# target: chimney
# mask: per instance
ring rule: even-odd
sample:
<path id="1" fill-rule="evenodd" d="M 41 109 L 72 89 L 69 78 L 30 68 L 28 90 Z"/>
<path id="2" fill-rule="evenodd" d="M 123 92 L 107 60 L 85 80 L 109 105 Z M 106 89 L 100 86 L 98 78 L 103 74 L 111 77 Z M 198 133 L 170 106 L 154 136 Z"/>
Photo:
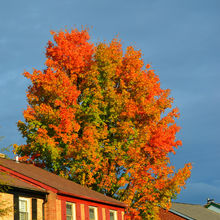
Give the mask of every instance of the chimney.
<path id="1" fill-rule="evenodd" d="M 19 158 L 20 157 L 16 156 L 16 163 L 19 163 Z"/>
<path id="2" fill-rule="evenodd" d="M 0 154 L 0 158 L 5 158 L 7 156 L 5 154 L 1 153 Z"/>

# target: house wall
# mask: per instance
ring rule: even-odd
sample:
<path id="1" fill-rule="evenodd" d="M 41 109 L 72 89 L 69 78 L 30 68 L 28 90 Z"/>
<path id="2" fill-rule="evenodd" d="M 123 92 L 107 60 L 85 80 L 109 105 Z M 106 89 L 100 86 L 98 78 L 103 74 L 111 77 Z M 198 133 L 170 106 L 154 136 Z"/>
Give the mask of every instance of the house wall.
<path id="1" fill-rule="evenodd" d="M 56 216 L 57 214 L 56 219 L 59 220 L 61 219 L 61 200 L 58 200 L 57 198 L 56 203 Z"/>
<path id="2" fill-rule="evenodd" d="M 14 220 L 14 194 L 12 193 L 0 193 L 0 207 L 2 208 L 7 207 L 11 207 L 11 211 L 6 216 L 2 217 L 0 217 L 0 220 Z M 43 220 L 43 211 L 42 206 L 43 208 L 43 199 L 39 199 L 38 197 L 37 202 L 37 220 Z M 27 197 L 23 195 L 19 197 L 21 197 L 27 199 L 29 206 L 29 219 L 32 219 L 32 199 L 31 197 Z"/>
<path id="3" fill-rule="evenodd" d="M 106 213 L 105 208 L 102 208 L 102 215 L 103 219 L 106 219 Z"/>
<path id="4" fill-rule="evenodd" d="M 57 194 L 51 191 L 48 191 L 49 193 L 46 200 L 48 201 L 46 202 L 44 207 L 45 215 L 45 220 L 56 220 L 57 218 L 56 209 L 57 211 L 57 205 L 56 200 Z"/>
<path id="5" fill-rule="evenodd" d="M 43 220 L 43 201 L 45 200 L 41 199 L 37 199 L 37 220 Z"/>
<path id="6" fill-rule="evenodd" d="M 68 197 L 64 197 L 60 196 L 53 192 L 50 192 L 47 197 L 47 201 L 44 205 L 44 210 L 45 220 L 66 220 L 65 214 L 66 210 L 66 202 L 70 202 L 75 203 L 76 209 L 76 220 L 89 220 L 89 206 L 97 207 L 98 220 L 110 220 L 109 213 L 110 210 L 116 210 L 118 215 L 116 220 L 124 220 L 124 209 L 122 208 L 112 206 L 79 199 Z M 14 195 L 10 193 L 0 193 L 0 204 L 2 205 L 4 200 L 7 203 L 4 203 L 4 207 L 8 206 L 12 207 L 12 211 L 4 217 L 0 217 L 0 220 L 14 220 L 14 207 L 13 209 L 14 201 Z M 43 220 L 43 204 L 44 200 L 37 197 L 37 220 Z M 31 220 L 32 218 L 32 198 L 23 195 L 20 197 L 26 198 L 29 203 L 29 214 Z"/>
<path id="7" fill-rule="evenodd" d="M 4 217 L 0 217 L 0 220 L 14 220 L 14 216 L 13 212 L 14 214 L 13 203 L 13 195 L 8 193 L 0 193 L 0 208 L 2 209 L 7 207 L 11 207 L 12 208 L 11 212 L 10 212 L 5 216 Z"/>
<path id="8" fill-rule="evenodd" d="M 85 220 L 85 209 L 84 204 L 80 204 L 80 209 L 81 219 L 84 220 Z"/>
<path id="9" fill-rule="evenodd" d="M 110 215 L 109 211 L 112 210 L 118 211 L 117 212 L 117 220 L 124 220 L 124 208 L 122 208 L 114 206 L 98 203 L 93 202 L 85 200 L 78 199 L 64 196 L 59 195 L 58 194 L 57 199 L 61 201 L 61 219 L 56 218 L 58 219 L 56 220 L 66 220 L 66 202 L 70 202 L 75 203 L 76 209 L 76 220 L 88 220 L 89 218 L 89 206 L 97 207 L 98 220 L 110 220 Z"/>

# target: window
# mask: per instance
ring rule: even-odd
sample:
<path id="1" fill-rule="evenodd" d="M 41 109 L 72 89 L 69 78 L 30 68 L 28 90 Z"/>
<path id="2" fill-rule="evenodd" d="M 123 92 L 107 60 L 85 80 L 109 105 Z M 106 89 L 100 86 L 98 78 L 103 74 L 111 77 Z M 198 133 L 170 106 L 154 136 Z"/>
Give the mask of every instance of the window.
<path id="1" fill-rule="evenodd" d="M 113 210 L 110 210 L 110 220 L 117 220 L 117 211 Z"/>
<path id="2" fill-rule="evenodd" d="M 75 204 L 74 203 L 66 202 L 66 220 L 75 220 L 76 219 Z"/>
<path id="3" fill-rule="evenodd" d="M 30 216 L 30 215 L 29 206 L 30 208 L 29 200 L 27 198 L 19 197 L 19 220 L 29 220 Z"/>
<path id="4" fill-rule="evenodd" d="M 96 207 L 89 206 L 89 219 L 92 220 L 98 220 L 97 209 Z"/>

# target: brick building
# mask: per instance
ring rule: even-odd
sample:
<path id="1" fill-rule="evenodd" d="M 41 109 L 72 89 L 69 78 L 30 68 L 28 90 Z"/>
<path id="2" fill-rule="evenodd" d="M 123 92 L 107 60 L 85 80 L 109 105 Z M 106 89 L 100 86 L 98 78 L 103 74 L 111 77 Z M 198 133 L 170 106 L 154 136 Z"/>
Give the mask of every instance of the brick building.
<path id="1" fill-rule="evenodd" d="M 8 159 L 0 158 L 0 169 L 1 173 L 0 178 L 0 182 L 10 187 L 4 192 L 0 193 L 0 201 L 7 201 L 8 205 L 13 207 L 13 211 L 7 216 L 2 218 L 2 220 L 90 220 L 124 220 L 124 215 L 126 204 L 82 186 L 66 179 L 51 173 L 45 170 L 30 164 L 21 163 Z"/>

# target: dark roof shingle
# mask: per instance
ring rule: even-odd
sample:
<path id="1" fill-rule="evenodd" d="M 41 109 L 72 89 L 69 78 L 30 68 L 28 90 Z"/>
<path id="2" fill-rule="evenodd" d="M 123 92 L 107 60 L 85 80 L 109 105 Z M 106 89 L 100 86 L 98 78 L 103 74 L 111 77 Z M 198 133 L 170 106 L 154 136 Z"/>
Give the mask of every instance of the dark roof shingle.
<path id="1" fill-rule="evenodd" d="M 27 189 L 35 191 L 45 192 L 46 194 L 46 190 L 40 187 L 36 187 L 36 186 L 30 184 L 18 179 L 18 178 L 12 176 L 6 173 L 0 172 L 0 183 L 1 185 L 5 185 L 11 187 L 15 187 L 23 189 Z"/>

